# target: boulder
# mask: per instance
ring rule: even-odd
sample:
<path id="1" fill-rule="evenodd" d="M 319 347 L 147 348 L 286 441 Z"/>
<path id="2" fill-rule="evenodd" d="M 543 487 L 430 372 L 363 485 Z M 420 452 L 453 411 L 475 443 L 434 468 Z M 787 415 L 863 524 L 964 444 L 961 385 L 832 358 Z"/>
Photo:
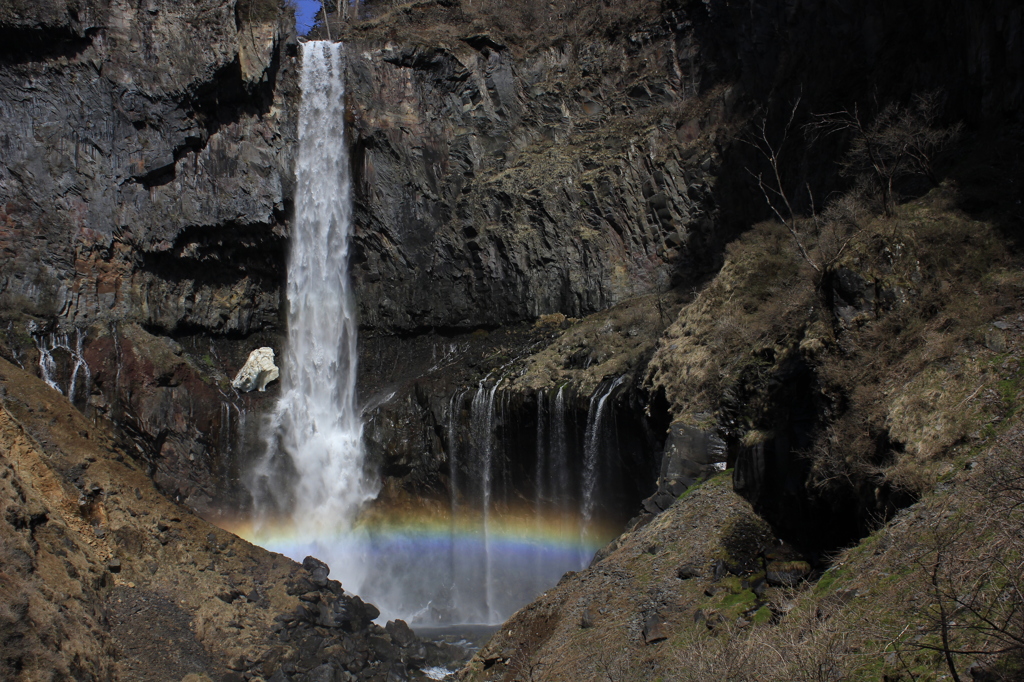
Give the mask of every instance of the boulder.
<path id="1" fill-rule="evenodd" d="M 643 502 L 644 509 L 652 514 L 659 514 L 673 504 L 686 489 L 695 484 L 707 479 L 726 467 L 726 446 L 724 441 L 715 431 L 706 431 L 689 426 L 682 422 L 673 422 L 670 427 L 664 450 L 657 491 Z"/>
<path id="2" fill-rule="evenodd" d="M 251 352 L 245 364 L 239 371 L 232 382 L 232 386 L 236 389 L 245 392 L 256 390 L 263 392 L 267 384 L 279 378 L 279 370 L 274 361 L 275 354 L 271 347 L 260 347 Z"/>
<path id="3" fill-rule="evenodd" d="M 643 634 L 644 642 L 648 645 L 668 639 L 669 633 L 667 624 L 659 614 L 655 614 L 646 619 L 643 630 Z"/>
<path id="4" fill-rule="evenodd" d="M 385 626 L 385 630 L 391 637 L 392 641 L 401 647 L 406 647 L 415 643 L 417 639 L 415 634 L 405 621 L 400 619 L 392 621 L 388 621 Z"/>
<path id="5" fill-rule="evenodd" d="M 681 580 L 686 580 L 703 576 L 701 570 L 696 566 L 692 564 L 685 564 L 677 569 L 677 577 Z"/>

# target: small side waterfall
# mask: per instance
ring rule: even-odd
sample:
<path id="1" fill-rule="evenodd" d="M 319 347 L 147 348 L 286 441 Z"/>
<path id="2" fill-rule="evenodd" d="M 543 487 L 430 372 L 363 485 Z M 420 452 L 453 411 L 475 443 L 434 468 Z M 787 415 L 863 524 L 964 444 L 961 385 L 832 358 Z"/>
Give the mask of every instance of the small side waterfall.
<path id="1" fill-rule="evenodd" d="M 567 413 L 565 399 L 566 388 L 563 384 L 556 393 L 553 410 L 549 414 L 551 439 L 549 447 L 551 463 L 552 501 L 557 506 L 564 506 L 569 502 L 571 494 L 570 486 L 571 476 L 569 468 L 568 431 Z"/>
<path id="2" fill-rule="evenodd" d="M 85 332 L 79 328 L 75 328 L 75 342 L 73 347 L 67 333 L 59 332 L 43 335 L 33 335 L 39 355 L 40 376 L 50 387 L 67 396 L 70 402 L 74 403 L 79 385 L 81 385 L 82 391 L 87 395 L 92 382 L 91 371 L 84 357 Z M 59 351 L 66 353 L 72 366 L 66 391 L 61 389 L 58 379 L 58 363 L 53 354 Z"/>
<path id="3" fill-rule="evenodd" d="M 494 454 L 495 399 L 500 381 L 496 381 L 489 390 L 482 381 L 473 400 L 471 410 L 471 423 L 473 432 L 478 439 L 479 460 L 482 468 L 481 493 L 483 559 L 483 601 L 484 622 L 495 622 L 494 601 L 494 574 L 491 549 L 491 533 L 492 497 Z"/>
<path id="4" fill-rule="evenodd" d="M 218 439 L 220 448 L 228 460 L 233 460 L 246 451 L 247 444 L 246 439 L 246 430 L 247 414 L 246 409 L 226 399 L 221 402 L 220 426 Z"/>
<path id="5" fill-rule="evenodd" d="M 450 475 L 450 502 L 453 518 L 457 517 L 459 504 L 457 493 L 459 483 L 457 473 L 459 457 L 459 436 L 457 428 L 459 423 L 459 413 L 464 395 L 464 391 L 456 391 L 449 402 L 449 407 L 447 416 L 446 429 Z"/>
<path id="6" fill-rule="evenodd" d="M 601 456 L 602 425 L 606 402 L 615 390 L 628 376 L 624 375 L 611 382 L 602 393 L 600 385 L 591 396 L 585 433 L 583 482 L 581 513 L 581 545 L 584 545 L 593 519 L 597 499 L 596 495 L 600 474 Z"/>
<path id="7" fill-rule="evenodd" d="M 289 337 L 283 368 L 282 395 L 268 426 L 268 452 L 253 476 L 252 486 L 261 528 L 256 531 L 258 541 L 301 560 L 307 552 L 327 560 L 349 587 L 358 587 L 363 561 L 351 552 L 343 552 L 339 544 L 349 542 L 354 518 L 363 504 L 374 497 L 378 489 L 364 471 L 361 418 L 355 404 L 357 322 L 348 273 L 351 196 L 348 153 L 344 133 L 344 86 L 341 44 L 315 40 L 302 45 L 301 99 L 298 138 L 296 214 L 289 258 L 287 290 Z"/>

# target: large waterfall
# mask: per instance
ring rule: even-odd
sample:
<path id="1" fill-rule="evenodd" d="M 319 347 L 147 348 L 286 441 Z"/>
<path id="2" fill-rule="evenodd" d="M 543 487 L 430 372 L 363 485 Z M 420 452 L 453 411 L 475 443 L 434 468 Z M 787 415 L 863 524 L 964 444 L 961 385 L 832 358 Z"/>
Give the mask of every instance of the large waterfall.
<path id="1" fill-rule="evenodd" d="M 540 391 L 527 447 L 506 441 L 518 438 L 519 427 L 506 412 L 500 376 L 487 376 L 475 390 L 458 391 L 450 400 L 446 433 L 451 495 L 447 510 L 439 500 L 427 501 L 422 509 L 375 509 L 360 519 L 360 512 L 377 494 L 380 486 L 364 469 L 361 416 L 355 404 L 357 319 L 347 270 L 352 207 L 345 130 L 342 46 L 329 42 L 303 43 L 296 208 L 289 261 L 287 291 L 289 338 L 283 365 L 281 397 L 265 428 L 267 451 L 249 480 L 256 506 L 255 523 L 245 534 L 256 543 L 300 560 L 308 554 L 326 561 L 345 588 L 376 604 L 387 618 L 401 617 L 416 625 L 501 622 L 569 570 L 582 569 L 609 535 L 600 530 L 597 506 L 605 405 L 620 380 L 603 386 L 591 399 L 585 430 L 580 430 L 567 405 L 564 385 L 552 397 Z M 528 459 L 534 448 L 533 480 L 520 488 L 510 462 Z"/>
<path id="2" fill-rule="evenodd" d="M 355 403 L 357 321 L 348 272 L 351 207 L 350 171 L 345 135 L 343 63 L 340 44 L 318 40 L 302 44 L 301 98 L 298 139 L 296 210 L 289 258 L 287 290 L 289 340 L 283 368 L 281 397 L 268 427 L 268 452 L 254 474 L 253 489 L 260 524 L 255 531 L 257 542 L 300 559 L 305 552 L 330 561 L 335 575 L 350 584 L 360 582 L 363 563 L 352 549 L 352 523 L 361 505 L 374 497 L 378 489 L 364 472 L 361 419 Z M 349 548 L 342 556 L 341 544 Z"/>

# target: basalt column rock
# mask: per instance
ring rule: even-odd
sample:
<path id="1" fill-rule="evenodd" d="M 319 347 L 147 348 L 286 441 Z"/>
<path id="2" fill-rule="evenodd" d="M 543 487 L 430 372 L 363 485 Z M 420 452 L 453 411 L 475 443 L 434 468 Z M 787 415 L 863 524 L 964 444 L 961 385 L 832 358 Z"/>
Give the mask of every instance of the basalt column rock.
<path id="1" fill-rule="evenodd" d="M 661 290 L 713 266 L 716 242 L 710 172 L 718 161 L 713 131 L 724 119 L 724 94 L 719 90 L 700 95 L 667 66 L 670 52 L 695 50 L 685 26 L 635 50 L 622 41 L 590 43 L 523 54 L 484 36 L 430 46 L 348 43 L 348 82 L 353 120 L 352 153 L 356 216 L 352 270 L 363 328 L 376 333 L 416 332 L 431 328 L 468 330 L 535 319 L 549 312 L 581 317 L 635 296 Z M 671 108 L 692 110 L 690 135 L 681 135 L 662 115 Z"/>
<path id="2" fill-rule="evenodd" d="M 278 313 L 292 184 L 292 151 L 295 134 L 295 34 L 292 18 L 285 10 L 247 11 L 250 3 L 221 0 L 126 2 L 101 0 L 29 2 L 20 0 L 0 6 L 0 337 L 0 354 L 27 369 L 32 368 L 81 408 L 112 419 L 138 445 L 166 491 L 182 499 L 216 499 L 238 485 L 233 466 L 217 464 L 236 435 L 240 415 L 257 404 L 236 394 L 229 384 L 253 346 L 277 345 Z"/>
<path id="3" fill-rule="evenodd" d="M 209 0 L 184 6 L 170 2 L 149 3 L 146 10 L 100 2 L 76 11 L 62 8 L 54 22 L 30 29 L 0 15 L 0 29 L 23 47 L 17 54 L 6 53 L 0 68 L 4 136 L 0 181 L 5 267 L 0 304 L 5 310 L 31 313 L 81 326 L 126 315 L 165 331 L 199 327 L 216 332 L 249 333 L 276 318 L 276 288 L 274 258 L 260 245 L 280 240 L 291 181 L 289 140 L 294 137 L 291 105 L 282 98 L 290 87 L 289 28 L 286 24 L 237 25 L 233 1 Z M 230 254 L 233 271 L 223 272 L 214 267 Z M 254 304 L 236 298 L 246 293 Z M 64 47 L 54 55 L 53 42 Z M 249 309 L 239 316 L 233 308 Z"/>

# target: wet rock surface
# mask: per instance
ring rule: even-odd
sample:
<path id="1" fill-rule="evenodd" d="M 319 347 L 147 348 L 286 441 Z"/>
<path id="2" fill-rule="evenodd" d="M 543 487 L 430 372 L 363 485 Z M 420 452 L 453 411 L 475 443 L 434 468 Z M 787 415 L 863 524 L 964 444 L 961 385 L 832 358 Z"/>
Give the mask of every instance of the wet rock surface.
<path id="1" fill-rule="evenodd" d="M 507 489 L 527 495 L 543 482 L 535 480 L 535 464 L 548 450 L 561 449 L 576 477 L 582 475 L 586 431 L 599 398 L 606 393 L 608 422 L 599 437 L 619 474 L 606 473 L 611 484 L 603 499 L 606 509 L 625 522 L 652 491 L 661 457 L 665 414 L 656 409 L 644 412 L 647 397 L 639 381 L 663 325 L 678 306 L 677 296 L 637 298 L 580 320 L 552 314 L 533 323 L 470 334 L 419 336 L 400 341 L 390 337 L 363 339 L 361 384 L 365 409 L 364 437 L 369 459 L 387 481 L 379 505 L 386 507 L 407 495 L 450 501 L 452 480 L 472 481 L 480 477 L 479 450 L 473 424 L 474 400 L 493 389 L 495 409 L 493 452 L 496 479 Z"/>

